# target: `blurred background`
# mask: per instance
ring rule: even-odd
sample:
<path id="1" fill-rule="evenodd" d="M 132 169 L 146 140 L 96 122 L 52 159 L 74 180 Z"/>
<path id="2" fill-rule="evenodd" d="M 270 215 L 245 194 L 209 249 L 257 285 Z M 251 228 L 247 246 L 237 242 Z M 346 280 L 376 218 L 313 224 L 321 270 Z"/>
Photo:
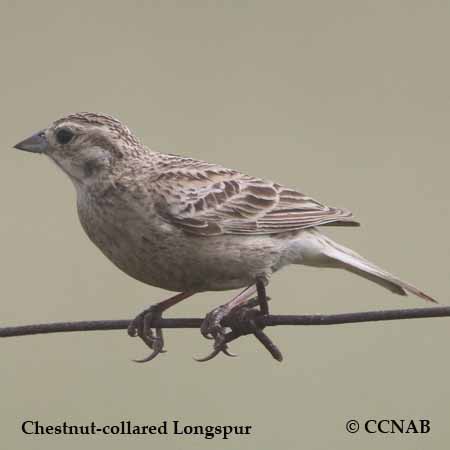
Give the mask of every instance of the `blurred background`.
<path id="1" fill-rule="evenodd" d="M 450 4 L 439 1 L 238 1 L 18 2 L 7 0 L 0 3 L 1 104 L 0 163 L 1 326 L 72 320 L 131 318 L 150 304 L 164 299 L 169 293 L 137 282 L 119 271 L 88 241 L 77 220 L 74 191 L 68 179 L 45 158 L 11 149 L 14 144 L 67 113 L 79 111 L 106 112 L 123 120 L 151 148 L 215 162 L 291 186 L 327 204 L 350 208 L 363 225 L 358 229 L 325 229 L 328 234 L 449 305 L 449 162 L 450 65 L 448 56 Z M 75 449 L 95 442 L 96 448 L 121 449 L 155 445 L 162 449 L 242 448 L 379 449 L 445 448 L 449 443 L 450 364 L 447 355 L 450 321 L 445 318 L 322 327 L 283 327 L 267 330 L 284 353 L 284 363 L 276 363 L 251 336 L 232 344 L 240 358 L 219 357 L 204 365 L 191 358 L 206 354 L 212 345 L 195 330 L 167 330 L 167 353 L 147 365 L 137 365 L 130 360 L 147 355 L 144 345 L 120 331 L 79 333 L 3 339 L 0 343 L 2 357 L 0 419 L 4 448 Z M 273 277 L 269 290 L 274 314 L 330 313 L 427 306 L 415 297 L 400 297 L 353 275 L 338 271 L 291 267 Z M 61 422 L 111 424 L 130 419 L 137 424 L 157 424 L 164 420 L 179 420 L 186 424 L 253 425 L 252 435 L 210 441 L 194 436 L 25 436 L 19 428 L 25 419 L 55 425 Z M 344 428 L 348 419 L 430 419 L 432 431 L 426 435 L 349 435 Z M 168 316 L 199 318 L 233 293 L 206 293 L 175 307 Z"/>

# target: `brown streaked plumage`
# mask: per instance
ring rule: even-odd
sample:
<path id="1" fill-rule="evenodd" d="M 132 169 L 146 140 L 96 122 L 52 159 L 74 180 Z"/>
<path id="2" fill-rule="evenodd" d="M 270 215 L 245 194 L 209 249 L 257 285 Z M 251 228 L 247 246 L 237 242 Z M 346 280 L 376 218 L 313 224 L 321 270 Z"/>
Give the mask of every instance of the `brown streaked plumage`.
<path id="1" fill-rule="evenodd" d="M 196 167 L 192 162 L 188 170 L 179 170 L 186 163 L 185 158 L 173 156 L 164 164 L 165 170 L 154 182 L 155 190 L 161 194 L 161 215 L 190 233 L 201 236 L 207 236 L 227 234 L 244 235 L 261 235 L 281 233 L 323 225 L 359 225 L 348 210 L 327 207 L 305 195 L 272 182 L 245 175 L 233 170 L 225 169 L 219 166 Z"/>
<path id="2" fill-rule="evenodd" d="M 246 303 L 256 291 L 255 283 L 267 283 L 274 272 L 289 264 L 301 264 L 319 267 L 336 267 L 346 269 L 401 295 L 408 292 L 430 301 L 435 300 L 416 288 L 374 265 L 353 251 L 334 242 L 319 231 L 317 227 L 333 225 L 354 226 L 359 225 L 348 210 L 328 207 L 295 190 L 207 162 L 152 151 L 143 145 L 121 122 L 107 115 L 92 113 L 76 113 L 57 120 L 47 128 L 16 145 L 19 149 L 45 154 L 70 177 L 76 189 L 78 212 L 82 226 L 95 245 L 118 267 L 131 276 L 145 283 L 181 293 L 157 305 L 133 323 L 130 332 L 139 335 L 154 351 L 152 357 L 161 352 L 163 344 L 161 330 L 154 337 L 148 325 L 150 319 L 164 310 L 197 292 L 246 288 L 228 303 L 209 314 L 202 332 L 220 338 L 224 334 L 219 322 L 227 313 Z"/>

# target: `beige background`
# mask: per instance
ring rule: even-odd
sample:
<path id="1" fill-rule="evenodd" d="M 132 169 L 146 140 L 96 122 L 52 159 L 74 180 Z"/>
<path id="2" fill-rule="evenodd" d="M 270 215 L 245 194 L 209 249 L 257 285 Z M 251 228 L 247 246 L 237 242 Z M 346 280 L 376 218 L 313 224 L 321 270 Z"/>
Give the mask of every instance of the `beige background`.
<path id="1" fill-rule="evenodd" d="M 240 1 L 18 2 L 2 0 L 0 8 L 1 100 L 0 166 L 1 324 L 7 325 L 68 320 L 130 318 L 150 303 L 163 299 L 168 293 L 134 281 L 113 267 L 87 239 L 77 221 L 72 185 L 47 159 L 10 149 L 16 142 L 70 111 L 104 111 L 122 119 L 152 148 L 217 162 L 293 186 L 328 204 L 351 208 L 364 226 L 359 229 L 327 229 L 328 233 L 448 304 L 450 210 L 448 200 L 450 81 L 450 8 L 447 1 L 314 1 L 286 2 Z M 146 366 L 129 361 L 146 353 L 143 345 L 120 332 L 81 333 L 5 339 L 1 341 L 0 412 L 2 448 L 65 449 L 92 448 L 233 449 L 295 449 L 442 449 L 450 445 L 449 319 L 424 320 L 325 327 L 270 329 L 270 333 L 284 352 L 285 362 L 276 364 L 251 337 L 232 344 L 240 359 L 218 358 L 204 366 L 191 360 L 211 347 L 195 330 L 167 331 L 168 353 Z M 274 313 L 323 313 L 423 306 L 419 299 L 398 297 L 364 280 L 342 272 L 292 267 L 275 276 L 270 287 Z M 210 441 L 197 437 L 117 437 L 24 436 L 19 427 L 26 418 L 53 425 L 62 422 L 111 424 L 128 419 L 143 424 L 178 419 L 187 424 L 252 424 L 252 436 Z M 422 436 L 347 434 L 343 425 L 348 419 L 429 418 L 433 432 Z M 174 309 L 173 316 L 202 316 L 231 293 L 204 294 Z"/>

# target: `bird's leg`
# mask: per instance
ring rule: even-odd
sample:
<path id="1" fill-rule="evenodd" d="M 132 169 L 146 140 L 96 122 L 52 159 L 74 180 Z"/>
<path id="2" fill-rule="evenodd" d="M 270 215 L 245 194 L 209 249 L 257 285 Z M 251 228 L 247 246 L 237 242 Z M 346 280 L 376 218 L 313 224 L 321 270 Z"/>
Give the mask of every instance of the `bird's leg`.
<path id="1" fill-rule="evenodd" d="M 140 360 L 134 360 L 137 362 L 147 362 L 153 359 L 159 354 L 164 352 L 163 348 L 164 346 L 163 334 L 161 328 L 156 328 L 154 334 L 151 327 L 154 320 L 161 318 L 164 311 L 194 294 L 190 292 L 184 292 L 151 306 L 139 314 L 130 324 L 128 328 L 128 334 L 132 337 L 139 336 L 147 346 L 153 350 L 149 356 Z"/>
<path id="2" fill-rule="evenodd" d="M 266 290 L 265 286 L 267 285 L 267 281 L 265 278 L 259 277 L 256 280 L 257 298 L 262 315 L 269 315 L 268 299 L 266 294 Z"/>

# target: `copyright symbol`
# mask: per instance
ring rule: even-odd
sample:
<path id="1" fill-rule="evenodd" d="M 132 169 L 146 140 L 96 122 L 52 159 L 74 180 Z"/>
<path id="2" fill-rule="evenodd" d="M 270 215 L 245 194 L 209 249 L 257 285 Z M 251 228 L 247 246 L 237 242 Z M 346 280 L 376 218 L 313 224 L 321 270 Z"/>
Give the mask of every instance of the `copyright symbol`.
<path id="1" fill-rule="evenodd" d="M 358 432 L 360 426 L 357 420 L 356 420 L 353 419 L 346 422 L 346 428 L 347 432 L 352 433 L 352 434 Z"/>

